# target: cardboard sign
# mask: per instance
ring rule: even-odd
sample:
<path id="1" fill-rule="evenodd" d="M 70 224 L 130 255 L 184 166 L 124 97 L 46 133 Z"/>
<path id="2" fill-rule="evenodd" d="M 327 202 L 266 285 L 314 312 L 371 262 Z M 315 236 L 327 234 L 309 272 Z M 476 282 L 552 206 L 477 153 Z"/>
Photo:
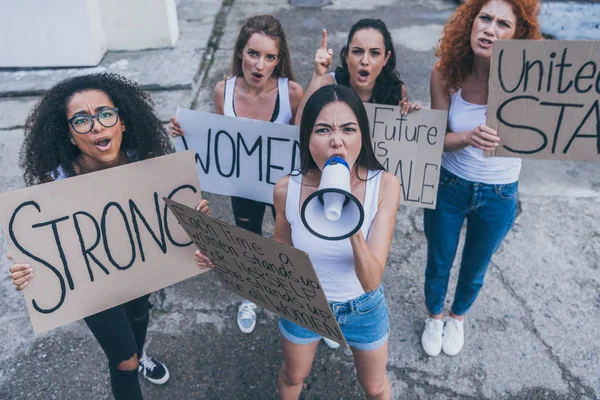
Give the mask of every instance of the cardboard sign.
<path id="1" fill-rule="evenodd" d="M 30 318 L 35 332 L 40 333 L 124 303 L 201 273 L 193 258 L 194 248 L 186 234 L 166 208 L 162 197 L 172 198 L 195 207 L 201 199 L 193 152 L 184 152 L 142 161 L 19 190 L 0 195 L 0 219 L 15 262 L 32 264 L 35 276 L 24 291 Z"/>
<path id="2" fill-rule="evenodd" d="M 165 198 L 166 203 L 195 244 L 213 263 L 215 271 L 227 289 L 262 306 L 286 319 L 346 346 L 345 340 L 330 308 L 309 256 L 305 253 L 292 247 L 231 225 Z"/>
<path id="3" fill-rule="evenodd" d="M 224 195 L 232 195 L 272 204 L 273 188 L 277 180 L 297 168 L 299 161 L 299 127 L 199 112 L 178 108 L 177 117 L 186 135 L 176 140 L 176 149 L 180 150 L 195 149 L 196 160 L 204 191 Z M 387 170 L 395 174 L 401 182 L 403 198 L 401 204 L 427 208 L 435 208 L 442 152 L 447 120 L 447 111 L 425 110 L 412 112 L 406 117 L 400 116 L 400 107 L 365 103 L 371 126 L 372 139 L 376 155 Z"/>
<path id="4" fill-rule="evenodd" d="M 277 180 L 297 168 L 299 160 L 299 128 L 294 126 L 220 115 L 178 108 L 176 116 L 186 135 L 176 140 L 176 150 L 194 149 L 196 153 L 197 168 L 204 191 L 224 195 L 231 195 L 271 204 L 273 203 L 273 189 Z"/>
<path id="5" fill-rule="evenodd" d="M 370 123 L 371 138 L 376 156 L 388 172 L 392 173 L 400 180 L 403 196 L 401 204 L 433 209 L 436 207 L 437 193 L 448 113 L 440 110 L 424 110 L 414 111 L 403 117 L 398 106 L 392 106 L 376 104 L 365 104 Z"/>
<path id="6" fill-rule="evenodd" d="M 527 158 L 563 160 L 600 161 L 600 41 L 538 41 L 509 40 L 495 42 L 491 65 L 488 102 L 487 125 L 497 130 L 501 141 L 493 155 Z"/>

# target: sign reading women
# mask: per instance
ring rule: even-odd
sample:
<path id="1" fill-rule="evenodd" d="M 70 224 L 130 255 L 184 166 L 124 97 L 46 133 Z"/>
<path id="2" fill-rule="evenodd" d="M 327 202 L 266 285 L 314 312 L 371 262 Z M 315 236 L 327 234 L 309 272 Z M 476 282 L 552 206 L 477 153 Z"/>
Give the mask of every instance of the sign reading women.
<path id="1" fill-rule="evenodd" d="M 556 160 L 600 161 L 600 41 L 535 41 L 509 40 L 495 42 L 491 66 L 488 104 L 487 125 L 497 130 L 501 141 L 493 155 Z"/>

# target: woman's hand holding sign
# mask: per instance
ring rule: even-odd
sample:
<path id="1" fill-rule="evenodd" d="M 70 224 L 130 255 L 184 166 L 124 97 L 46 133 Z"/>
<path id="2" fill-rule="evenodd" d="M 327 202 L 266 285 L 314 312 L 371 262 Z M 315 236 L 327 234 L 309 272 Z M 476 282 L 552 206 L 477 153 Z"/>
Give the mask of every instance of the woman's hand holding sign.
<path id="1" fill-rule="evenodd" d="M 409 102 L 407 97 L 405 97 L 399 102 L 399 106 L 401 107 L 401 112 L 402 116 L 407 116 L 410 112 L 421 109 L 421 105 L 419 103 L 415 102 Z"/>
<path id="2" fill-rule="evenodd" d="M 466 144 L 485 151 L 493 151 L 499 145 L 500 139 L 497 134 L 497 131 L 484 124 L 470 131 L 465 132 L 465 140 Z"/>
<path id="3" fill-rule="evenodd" d="M 198 266 L 199 267 L 204 269 L 207 268 L 214 268 L 214 266 L 210 259 L 199 250 L 196 250 L 194 254 L 194 258 Z M 203 200 L 196 206 L 196 210 L 208 215 L 210 215 L 210 209 L 208 205 L 208 200 Z"/>
<path id="4" fill-rule="evenodd" d="M 28 284 L 29 280 L 30 280 L 34 277 L 32 265 L 21 263 L 16 263 L 11 265 L 10 269 L 11 277 L 15 286 L 16 290 L 20 291 L 24 289 Z M 9 260 L 13 261 L 12 255 L 10 253 L 6 256 Z"/>

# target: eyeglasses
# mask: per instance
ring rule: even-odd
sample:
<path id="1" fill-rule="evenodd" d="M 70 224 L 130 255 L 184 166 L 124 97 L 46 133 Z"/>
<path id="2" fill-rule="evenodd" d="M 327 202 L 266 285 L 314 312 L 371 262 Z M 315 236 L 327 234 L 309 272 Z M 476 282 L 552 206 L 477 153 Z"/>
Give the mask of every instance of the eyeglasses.
<path id="1" fill-rule="evenodd" d="M 94 115 L 89 116 L 87 115 L 78 115 L 71 118 L 67 121 L 76 132 L 80 134 L 87 134 L 93 129 L 94 123 L 94 119 L 97 119 L 98 121 L 103 127 L 108 128 L 114 126 L 118 121 L 118 108 L 106 108 Z"/>

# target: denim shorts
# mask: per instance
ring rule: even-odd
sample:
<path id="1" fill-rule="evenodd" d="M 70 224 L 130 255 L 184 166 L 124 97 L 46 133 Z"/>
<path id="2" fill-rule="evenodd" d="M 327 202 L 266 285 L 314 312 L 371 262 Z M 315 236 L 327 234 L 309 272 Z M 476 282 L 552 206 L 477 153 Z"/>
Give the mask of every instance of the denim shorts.
<path id="1" fill-rule="evenodd" d="M 368 351 L 377 349 L 387 341 L 389 332 L 388 309 L 382 286 L 377 289 L 346 302 L 329 302 L 330 307 L 336 319 L 347 342 L 350 346 L 359 350 Z M 308 344 L 320 340 L 322 336 L 283 318 L 279 318 L 279 326 L 281 333 L 286 339 L 295 344 Z"/>

